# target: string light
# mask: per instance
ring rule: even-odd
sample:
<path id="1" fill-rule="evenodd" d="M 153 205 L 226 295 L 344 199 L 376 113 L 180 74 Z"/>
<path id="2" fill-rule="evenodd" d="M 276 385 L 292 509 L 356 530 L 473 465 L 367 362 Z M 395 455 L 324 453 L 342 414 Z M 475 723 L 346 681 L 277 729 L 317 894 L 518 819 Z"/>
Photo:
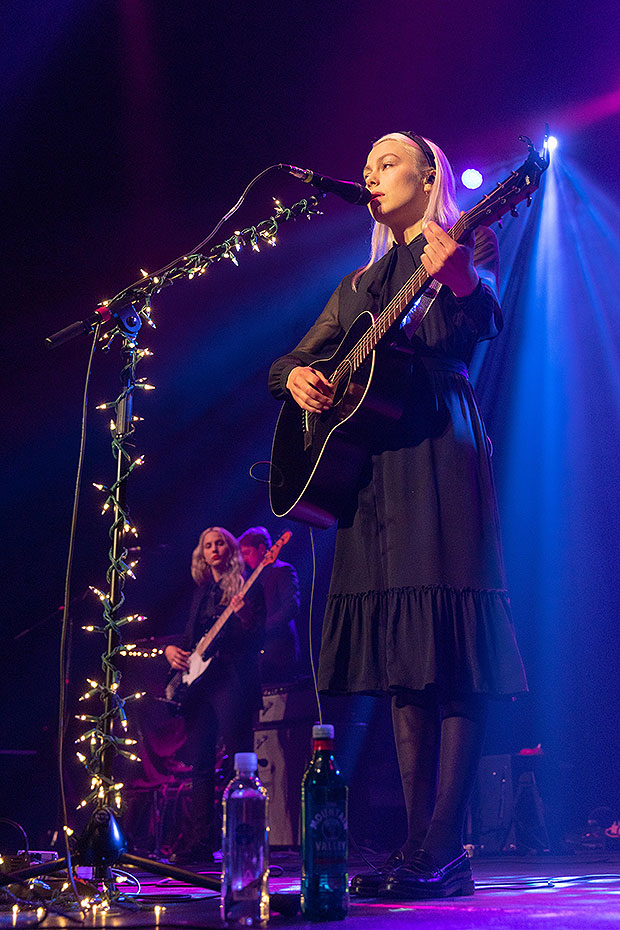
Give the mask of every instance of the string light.
<path id="1" fill-rule="evenodd" d="M 204 255 L 196 251 L 150 275 L 146 269 L 140 268 L 142 279 L 114 297 L 100 302 L 101 306 L 110 307 L 117 326 L 101 336 L 102 350 L 107 352 L 116 336 L 122 337 L 125 362 L 122 374 L 123 389 L 117 398 L 97 405 L 97 409 L 110 412 L 108 422 L 114 459 L 122 464 L 115 482 L 109 487 L 102 483 L 93 483 L 96 490 L 106 494 L 101 513 L 112 512 L 110 563 L 106 579 L 110 585 L 107 593 L 94 586 L 89 586 L 103 608 L 103 624 L 88 623 L 82 628 L 87 632 L 104 634 L 109 640 L 102 658 L 105 683 L 87 679 L 89 688 L 78 700 L 85 701 L 97 696 L 103 706 L 100 714 L 79 714 L 75 717 L 87 726 L 86 731 L 75 740 L 77 760 L 85 767 L 90 777 L 90 791 L 77 807 L 81 810 L 90 803 L 110 803 L 121 810 L 123 783 L 112 780 L 104 763 L 109 757 L 108 751 L 113 750 L 133 762 L 140 762 L 139 756 L 134 750 L 138 742 L 127 734 L 128 724 L 126 704 L 142 699 L 147 692 L 139 691 L 127 696 L 120 695 L 120 672 L 112 665 L 116 654 L 151 658 L 163 654 L 163 649 L 156 647 L 138 649 L 135 642 L 124 646 L 120 641 L 120 629 L 128 623 L 145 621 L 146 617 L 138 613 L 120 616 L 124 599 L 123 588 L 126 578 L 134 579 L 137 560 L 127 561 L 128 551 L 121 542 L 122 535 L 139 536 L 138 531 L 125 505 L 124 485 L 133 469 L 145 464 L 144 454 L 132 459 L 134 426 L 144 418 L 132 414 L 131 401 L 136 389 L 151 391 L 156 387 L 145 377 L 135 378 L 137 362 L 154 354 L 148 349 L 138 349 L 131 313 L 155 328 L 151 315 L 151 298 L 164 287 L 180 279 L 204 275 L 212 263 L 228 258 L 238 266 L 237 256 L 243 247 L 250 246 L 252 251 L 260 251 L 261 242 L 275 247 L 279 223 L 304 215 L 308 217 L 318 213 L 316 196 L 287 208 L 275 199 L 274 215 L 258 225 L 235 231 L 233 236 Z M 84 897 L 81 907 L 95 909 L 95 899 Z M 101 903 L 102 920 L 110 905 L 105 895 Z M 112 724 L 119 723 L 120 732 L 115 737 Z M 164 908 L 157 906 L 157 921 Z"/>

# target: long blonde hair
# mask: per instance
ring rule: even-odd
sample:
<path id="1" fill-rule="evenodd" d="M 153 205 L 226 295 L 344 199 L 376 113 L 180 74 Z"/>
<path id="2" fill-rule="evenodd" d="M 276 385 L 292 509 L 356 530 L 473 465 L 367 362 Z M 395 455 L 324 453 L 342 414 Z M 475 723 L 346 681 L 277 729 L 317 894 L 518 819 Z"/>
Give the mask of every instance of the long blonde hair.
<path id="1" fill-rule="evenodd" d="M 222 604 L 228 604 L 234 595 L 239 592 L 244 582 L 243 572 L 244 564 L 236 538 L 228 531 L 222 527 L 212 526 L 205 529 L 201 534 L 197 545 L 192 554 L 191 567 L 192 579 L 199 585 L 205 582 L 209 577 L 213 577 L 211 568 L 204 559 L 203 550 L 204 539 L 209 532 L 219 532 L 226 542 L 230 553 L 227 569 L 220 580 L 222 591 Z"/>
<path id="2" fill-rule="evenodd" d="M 451 227 L 459 217 L 459 211 L 456 202 L 454 175 L 448 159 L 440 148 L 432 141 L 422 137 L 434 155 L 435 167 L 429 165 L 421 149 L 412 139 L 400 132 L 385 134 L 373 143 L 373 147 L 379 143 L 388 140 L 393 140 L 405 145 L 422 180 L 434 176 L 427 207 L 422 219 L 422 229 L 431 219 L 446 229 Z M 369 259 L 366 265 L 356 271 L 352 281 L 353 290 L 357 290 L 357 285 L 362 275 L 391 248 L 395 241 L 392 231 L 384 224 L 375 221 L 371 238 L 371 247 Z"/>

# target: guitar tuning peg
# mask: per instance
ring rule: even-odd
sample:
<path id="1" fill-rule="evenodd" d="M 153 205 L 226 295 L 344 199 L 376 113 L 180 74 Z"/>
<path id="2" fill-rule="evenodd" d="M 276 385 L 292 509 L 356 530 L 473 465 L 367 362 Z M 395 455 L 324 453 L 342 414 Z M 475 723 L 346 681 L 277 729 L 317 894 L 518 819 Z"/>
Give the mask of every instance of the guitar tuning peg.
<path id="1" fill-rule="evenodd" d="M 503 229 L 503 225 L 502 218 L 499 218 L 497 222 L 498 222 L 498 227 L 499 229 Z"/>
<path id="2" fill-rule="evenodd" d="M 528 196 L 526 202 L 526 207 L 528 207 L 529 208 L 531 206 L 532 200 L 531 196 Z"/>
<path id="3" fill-rule="evenodd" d="M 518 217 L 519 215 L 518 211 L 517 211 L 516 207 L 513 206 L 510 211 L 512 217 Z"/>

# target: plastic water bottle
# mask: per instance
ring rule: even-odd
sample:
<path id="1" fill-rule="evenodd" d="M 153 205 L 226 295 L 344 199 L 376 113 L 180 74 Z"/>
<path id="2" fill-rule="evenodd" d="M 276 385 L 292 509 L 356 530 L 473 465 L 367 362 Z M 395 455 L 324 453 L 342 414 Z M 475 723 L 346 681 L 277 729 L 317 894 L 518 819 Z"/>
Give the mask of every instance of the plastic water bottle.
<path id="1" fill-rule="evenodd" d="M 234 758 L 235 774 L 223 793 L 223 815 L 221 904 L 220 909 L 222 920 L 230 927 L 266 926 L 269 916 L 268 871 L 268 794 L 257 775 L 257 758 L 255 753 L 237 753 Z"/>
<path id="2" fill-rule="evenodd" d="M 342 919 L 347 915 L 349 901 L 347 863 L 348 857 L 348 789 L 334 759 L 333 750 L 334 727 L 330 725 L 314 725 L 313 730 L 313 757 L 302 779 L 302 860 L 301 907 L 303 915 L 314 921 Z"/>

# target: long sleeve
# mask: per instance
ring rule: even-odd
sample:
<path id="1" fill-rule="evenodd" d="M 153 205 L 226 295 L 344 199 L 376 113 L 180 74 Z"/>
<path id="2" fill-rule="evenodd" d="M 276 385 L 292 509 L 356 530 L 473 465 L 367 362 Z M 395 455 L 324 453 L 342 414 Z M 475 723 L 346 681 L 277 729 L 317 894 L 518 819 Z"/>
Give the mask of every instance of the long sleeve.
<path id="1" fill-rule="evenodd" d="M 456 307 L 454 320 L 457 326 L 468 325 L 470 329 L 474 330 L 479 341 L 495 337 L 503 329 L 503 318 L 498 300 L 499 256 L 497 237 L 489 227 L 477 227 L 475 233 L 474 264 L 481 282 L 471 295 L 460 299 L 450 295 Z"/>

